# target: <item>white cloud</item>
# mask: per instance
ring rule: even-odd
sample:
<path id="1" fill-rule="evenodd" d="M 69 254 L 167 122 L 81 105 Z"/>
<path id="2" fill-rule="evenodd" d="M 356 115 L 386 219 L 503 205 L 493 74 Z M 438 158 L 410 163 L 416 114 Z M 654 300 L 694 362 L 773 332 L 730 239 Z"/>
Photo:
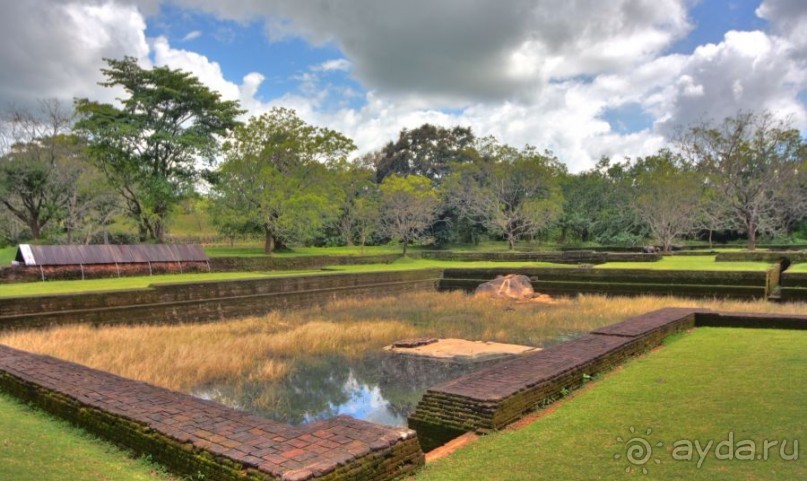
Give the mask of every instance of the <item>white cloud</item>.
<path id="1" fill-rule="evenodd" d="M 182 4 L 209 11 L 228 19 L 245 20 L 260 17 L 266 21 L 268 34 L 273 40 L 296 35 L 318 44 L 332 41 L 352 63 L 354 75 L 368 88 L 384 94 L 415 94 L 432 98 L 435 108 L 442 104 L 465 105 L 480 101 L 512 100 L 514 96 L 535 96 L 550 78 L 597 74 L 624 70 L 649 59 L 687 33 L 690 28 L 684 0 L 581 0 L 574 2 L 563 0 L 514 0 L 503 3 L 499 0 L 478 0 L 471 7 L 466 0 L 409 0 L 317 0 L 301 2 L 240 0 L 225 2 L 206 0 L 175 0 Z"/>
<path id="2" fill-rule="evenodd" d="M 102 78 L 100 68 L 104 66 L 103 57 L 120 58 L 127 54 L 144 60 L 149 50 L 144 33 L 146 26 L 144 18 L 134 6 L 115 3 L 88 2 L 84 3 L 38 0 L 29 0 L 22 2 L 3 2 L 3 14 L 0 18 L 0 33 L 3 47 L 0 51 L 0 107 L 12 103 L 29 103 L 41 98 L 51 97 L 70 100 L 74 97 L 92 97 L 110 102 L 118 92 L 96 85 Z"/>
<path id="3" fill-rule="evenodd" d="M 202 32 L 198 30 L 193 30 L 186 34 L 181 40 L 182 42 L 186 42 L 191 41 L 198 38 L 202 36 Z"/>
<path id="4" fill-rule="evenodd" d="M 309 122 L 334 128 L 353 138 L 364 152 L 381 147 L 405 127 L 413 128 L 425 123 L 471 126 L 478 136 L 492 134 L 513 145 L 529 144 L 553 150 L 573 171 L 589 167 L 603 154 L 614 157 L 646 155 L 658 150 L 675 127 L 706 118 L 719 119 L 739 111 L 765 109 L 793 117 L 802 127 L 807 126 L 806 106 L 796 97 L 807 85 L 807 13 L 802 0 L 764 0 L 757 13 L 772 23 L 771 32 L 728 32 L 721 43 L 699 46 L 691 55 L 663 55 L 662 51 L 691 29 L 686 10 L 689 0 L 540 1 L 536 0 L 479 0 L 471 9 L 466 1 L 320 0 L 301 2 L 238 0 L 224 3 L 205 0 L 170 0 L 240 21 L 265 20 L 270 37 L 298 36 L 315 43 L 330 42 L 345 54 L 299 73 L 297 90 L 266 100 L 257 94 L 266 77 L 260 72 L 251 72 L 239 80 L 226 78 L 220 63 L 190 49 L 175 48 L 165 37 L 145 39 L 145 15 L 158 11 L 160 0 L 33 0 L 5 3 L 0 29 L 5 48 L 0 51 L 0 102 L 81 96 L 110 101 L 116 93 L 98 86 L 103 57 L 134 55 L 146 66 L 152 63 L 188 70 L 227 99 L 238 100 L 254 115 L 278 105 L 294 108 Z M 603 118 L 604 112 L 636 105 L 654 124 L 637 132 L 619 133 Z M 366 89 L 359 93 L 335 80 L 346 71 Z M 37 18 L 36 27 L 22 19 Z M 193 30 L 182 41 L 198 37 Z"/>
<path id="5" fill-rule="evenodd" d="M 338 59 L 334 59 L 326 61 L 312 68 L 315 71 L 322 71 L 326 72 L 335 71 L 341 71 L 346 72 L 351 69 L 351 63 L 347 59 L 342 58 Z"/>
<path id="6" fill-rule="evenodd" d="M 643 104 L 656 118 L 659 131 L 668 135 L 678 127 L 705 120 L 721 120 L 740 111 L 759 111 L 767 109 L 783 117 L 790 117 L 803 129 L 807 124 L 807 112 L 797 97 L 799 91 L 807 87 L 807 70 L 792 58 L 791 54 L 794 47 L 788 40 L 759 31 L 747 32 L 729 31 L 721 43 L 701 46 L 669 73 L 676 80 L 660 85 L 661 90 L 654 95 L 648 95 Z"/>

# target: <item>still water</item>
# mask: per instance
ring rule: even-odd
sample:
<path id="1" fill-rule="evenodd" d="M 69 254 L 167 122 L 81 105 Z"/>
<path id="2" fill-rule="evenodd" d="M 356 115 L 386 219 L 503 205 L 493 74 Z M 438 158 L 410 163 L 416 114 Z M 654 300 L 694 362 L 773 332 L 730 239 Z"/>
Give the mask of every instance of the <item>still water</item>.
<path id="1" fill-rule="evenodd" d="M 291 424 L 301 424 L 342 414 L 373 422 L 394 426 L 405 426 L 407 417 L 413 410 L 427 388 L 448 380 L 467 374 L 502 360 L 471 363 L 457 363 L 382 352 L 355 359 L 336 356 L 302 358 L 297 361 L 291 373 L 281 381 L 257 381 L 243 379 L 200 386 L 191 393 L 195 396 L 219 402 L 244 411 Z"/>

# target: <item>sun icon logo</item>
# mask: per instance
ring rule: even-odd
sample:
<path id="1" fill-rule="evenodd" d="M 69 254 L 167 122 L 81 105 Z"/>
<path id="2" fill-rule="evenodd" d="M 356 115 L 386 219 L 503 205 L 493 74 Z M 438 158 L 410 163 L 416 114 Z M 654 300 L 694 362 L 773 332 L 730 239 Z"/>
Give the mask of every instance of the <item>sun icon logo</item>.
<path id="1" fill-rule="evenodd" d="M 626 473 L 637 472 L 641 469 L 642 474 L 648 474 L 648 464 L 651 460 L 656 465 L 661 464 L 661 460 L 657 458 L 653 457 L 653 447 L 659 448 L 663 447 L 663 442 L 659 441 L 653 444 L 647 439 L 652 433 L 651 427 L 646 429 L 644 435 L 637 435 L 635 428 L 631 426 L 629 430 L 631 434 L 627 440 L 623 439 L 620 435 L 616 438 L 617 442 L 622 443 L 624 447 L 624 454 L 621 452 L 614 455 L 614 460 L 620 460 L 624 457 L 628 462 L 628 466 L 624 469 Z"/>

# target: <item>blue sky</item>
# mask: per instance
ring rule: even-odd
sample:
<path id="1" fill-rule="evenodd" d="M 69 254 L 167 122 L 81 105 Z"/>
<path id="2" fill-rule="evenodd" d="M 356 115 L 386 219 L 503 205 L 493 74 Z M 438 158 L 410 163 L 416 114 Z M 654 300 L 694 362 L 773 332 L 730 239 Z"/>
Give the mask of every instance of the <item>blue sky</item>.
<path id="1" fill-rule="evenodd" d="M 807 132 L 807 3 L 802 0 L 613 0 L 606 2 L 595 0 L 476 0 L 470 9 L 466 0 L 330 0 L 288 1 L 138 0 L 0 0 L 4 15 L 0 20 L 0 102 L 22 104 L 48 96 L 70 101 L 79 96 L 114 102 L 115 93 L 98 86 L 103 57 L 135 56 L 145 65 L 162 64 L 192 72 L 227 98 L 239 99 L 252 116 L 278 106 L 292 107 L 309 122 L 339 130 L 354 139 L 364 154 L 395 138 L 400 130 L 428 123 L 471 126 L 477 135 L 494 135 L 506 143 L 552 149 L 573 171 L 591 167 L 602 154 L 615 157 L 647 155 L 669 144 L 674 129 L 705 119 L 719 120 L 743 110 L 769 110 Z"/>

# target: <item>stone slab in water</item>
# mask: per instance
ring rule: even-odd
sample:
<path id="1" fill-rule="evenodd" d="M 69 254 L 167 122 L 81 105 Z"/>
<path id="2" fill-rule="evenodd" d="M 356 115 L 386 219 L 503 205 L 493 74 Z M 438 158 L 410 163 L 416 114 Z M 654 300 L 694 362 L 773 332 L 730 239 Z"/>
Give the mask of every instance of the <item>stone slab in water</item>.
<path id="1" fill-rule="evenodd" d="M 461 362 L 473 362 L 513 356 L 540 351 L 540 348 L 530 346 L 483 341 L 473 341 L 461 339 L 449 338 L 438 340 L 429 344 L 412 347 L 398 347 L 394 345 L 386 346 L 385 350 L 398 354 L 440 359 Z"/>

